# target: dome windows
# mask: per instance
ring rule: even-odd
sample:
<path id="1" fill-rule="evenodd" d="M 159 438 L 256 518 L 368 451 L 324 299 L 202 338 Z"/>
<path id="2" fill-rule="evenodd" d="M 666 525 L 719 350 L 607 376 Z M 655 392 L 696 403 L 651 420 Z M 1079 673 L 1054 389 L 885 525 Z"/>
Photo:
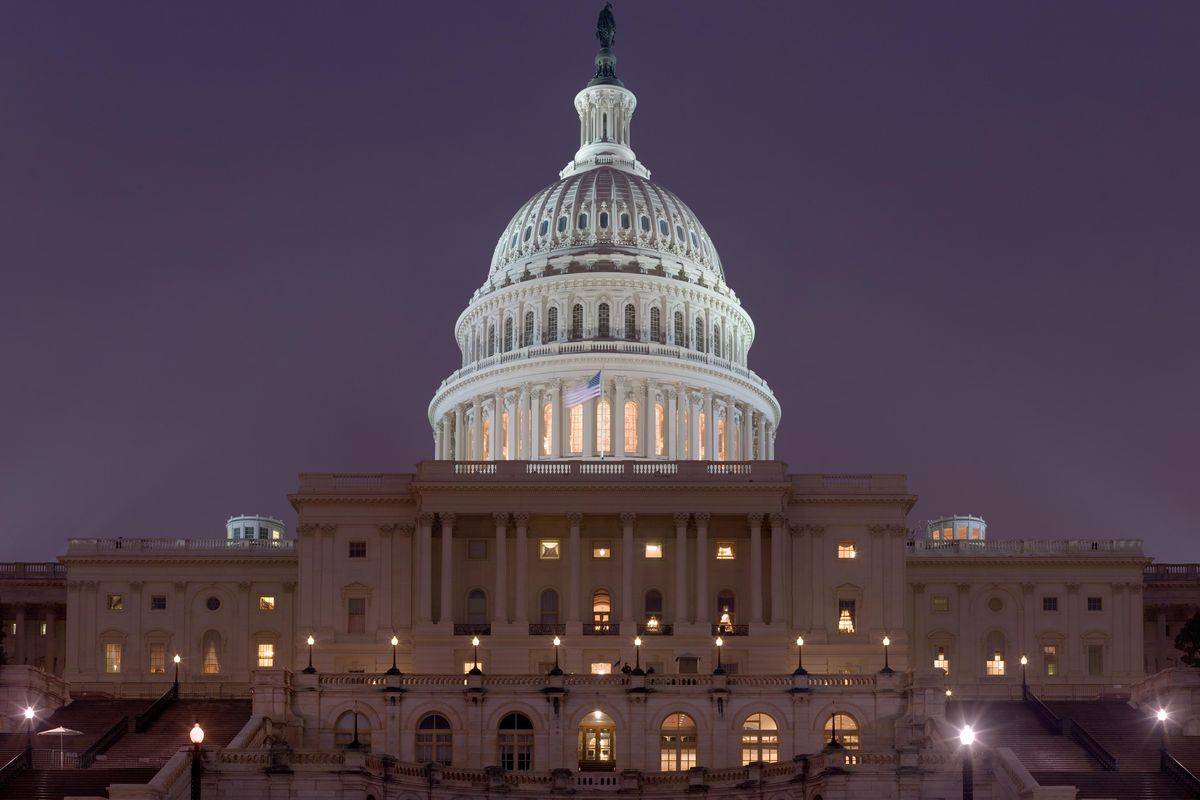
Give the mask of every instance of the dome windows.
<path id="1" fill-rule="evenodd" d="M 557 341 L 558 337 L 558 308 L 552 305 L 547 312 L 547 341 Z"/>
<path id="2" fill-rule="evenodd" d="M 620 216 L 620 226 L 622 230 L 629 230 L 631 226 L 631 218 L 629 214 L 623 212 Z"/>
<path id="3" fill-rule="evenodd" d="M 531 237 L 532 233 L 532 226 L 528 225 L 524 230 L 522 238 L 522 242 L 528 242 Z"/>
<path id="4" fill-rule="evenodd" d="M 681 243 L 685 242 L 684 241 L 684 232 L 682 226 L 677 223 L 675 227 L 676 236 L 676 240 Z"/>
<path id="5" fill-rule="evenodd" d="M 660 236 L 665 237 L 669 237 L 669 225 L 665 219 L 659 219 L 659 230 Z"/>
<path id="6" fill-rule="evenodd" d="M 641 215 L 639 223 L 641 228 L 642 232 L 647 233 L 651 232 L 651 225 L 650 218 L 646 215 Z"/>
<path id="7" fill-rule="evenodd" d="M 694 230 L 689 232 L 690 236 L 691 245 L 693 249 L 699 249 L 699 244 L 697 236 Z"/>
<path id="8" fill-rule="evenodd" d="M 607 338 L 611 336 L 610 327 L 610 306 L 606 303 L 601 303 L 598 308 L 598 336 L 602 338 Z"/>
<path id="9" fill-rule="evenodd" d="M 565 215 L 559 217 L 557 225 L 557 232 L 561 234 L 566 232 L 568 225 L 568 217 Z"/>
<path id="10" fill-rule="evenodd" d="M 589 226 L 589 216 L 586 212 L 582 212 L 578 215 L 577 226 L 578 230 L 586 230 Z"/>
<path id="11" fill-rule="evenodd" d="M 548 219 L 543 219 L 540 224 L 538 233 L 539 237 L 544 237 L 548 232 L 550 223 Z"/>
<path id="12" fill-rule="evenodd" d="M 608 229 L 609 225 L 609 213 L 606 211 L 602 211 L 599 216 L 599 227 L 602 229 Z"/>

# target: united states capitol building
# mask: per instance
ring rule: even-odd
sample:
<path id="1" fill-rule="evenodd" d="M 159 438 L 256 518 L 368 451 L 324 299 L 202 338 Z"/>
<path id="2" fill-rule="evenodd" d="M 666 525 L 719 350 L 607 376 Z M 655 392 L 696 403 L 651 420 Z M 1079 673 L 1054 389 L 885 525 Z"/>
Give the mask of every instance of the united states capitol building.
<path id="1" fill-rule="evenodd" d="M 514 797 L 957 798 L 972 790 L 992 798 L 1164 797 L 1196 797 L 1185 766 L 1200 750 L 1197 687 L 1153 631 L 1170 624 L 1166 610 L 1147 611 L 1150 562 L 1138 540 L 990 538 L 983 518 L 959 514 L 920 524 L 908 518 L 917 496 L 901 474 L 792 474 L 774 450 L 782 410 L 765 379 L 749 367 L 756 327 L 728 281 L 737 279 L 736 253 L 726 266 L 706 228 L 682 200 L 656 181 L 631 146 L 636 97 L 617 75 L 612 16 L 600 17 L 594 76 L 573 99 L 580 123 L 578 148 L 554 181 L 523 203 L 500 233 L 487 273 L 452 328 L 462 356 L 428 405 L 435 451 L 411 473 L 302 475 L 290 500 L 300 522 L 293 533 L 271 517 L 234 517 L 221 539 L 71 539 L 57 565 L 5 565 L 0 591 L 9 660 L 2 691 L 12 707 L 37 706 L 36 725 L 94 726 L 66 744 L 38 737 L 29 765 L 0 774 L 0 794 L 60 770 L 77 796 L 156 800 L 187 796 L 191 781 L 186 729 L 222 713 L 234 721 L 205 741 L 200 782 L 204 797 L 348 799 Z M 15 758 L 27 741 L 24 719 L 0 735 Z M 1161 761 L 1154 712 L 1166 704 L 1171 714 Z M 1121 738 L 1153 753 L 1150 762 L 1131 760 Z M 978 738 L 963 745 L 965 724 Z"/>

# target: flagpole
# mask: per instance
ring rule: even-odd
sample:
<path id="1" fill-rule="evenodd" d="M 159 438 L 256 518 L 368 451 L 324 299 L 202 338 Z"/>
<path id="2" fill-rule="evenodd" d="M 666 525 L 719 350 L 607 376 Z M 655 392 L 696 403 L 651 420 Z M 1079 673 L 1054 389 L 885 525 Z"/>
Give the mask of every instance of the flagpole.
<path id="1" fill-rule="evenodd" d="M 604 401 L 604 390 L 605 388 L 602 368 L 599 372 L 600 378 L 601 398 L 601 406 Z M 603 439 L 600 443 L 600 460 L 604 460 L 605 446 Z M 610 411 L 609 427 L 611 430 L 612 419 L 611 408 Z"/>

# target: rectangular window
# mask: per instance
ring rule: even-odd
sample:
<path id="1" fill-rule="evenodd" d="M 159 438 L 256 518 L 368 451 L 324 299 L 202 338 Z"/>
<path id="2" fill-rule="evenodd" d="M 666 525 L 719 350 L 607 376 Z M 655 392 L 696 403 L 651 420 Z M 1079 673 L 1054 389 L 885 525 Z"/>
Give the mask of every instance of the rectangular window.
<path id="1" fill-rule="evenodd" d="M 367 558 L 367 543 L 364 541 L 351 541 L 349 544 L 349 549 L 348 554 L 349 558 Z"/>
<path id="2" fill-rule="evenodd" d="M 1054 676 L 1058 675 L 1058 645 L 1043 645 L 1042 650 L 1043 656 L 1044 674 L 1047 676 Z"/>
<path id="3" fill-rule="evenodd" d="M 105 643 L 104 647 L 105 663 L 105 673 L 116 674 L 121 672 L 121 665 L 122 647 L 120 643 Z"/>
<path id="4" fill-rule="evenodd" d="M 167 608 L 167 599 L 165 595 L 152 595 L 150 599 L 150 610 L 155 611 L 165 611 Z"/>
<path id="5" fill-rule="evenodd" d="M 853 634 L 855 631 L 856 601 L 853 599 L 842 599 L 838 601 L 838 629 L 839 633 L 848 634 Z"/>
<path id="6" fill-rule="evenodd" d="M 274 611 L 276 608 L 276 600 L 274 596 L 266 595 L 260 595 L 258 598 L 258 610 L 263 611 Z"/>
<path id="7" fill-rule="evenodd" d="M 1087 647 L 1087 652 L 1088 672 L 1089 676 L 1102 676 L 1104 673 L 1104 649 L 1102 644 L 1089 644 Z"/>
<path id="8" fill-rule="evenodd" d="M 1043 596 L 1043 612 L 1056 612 L 1058 608 L 1057 596 Z"/>
<path id="9" fill-rule="evenodd" d="M 107 597 L 107 608 L 111 611 L 119 611 L 123 610 L 123 597 L 119 594 L 109 594 Z"/>
<path id="10" fill-rule="evenodd" d="M 258 527 L 258 538 L 261 540 L 267 540 L 269 537 L 268 529 L 265 527 Z"/>
<path id="11" fill-rule="evenodd" d="M 1005 675 L 1005 662 L 1000 651 L 994 651 L 992 657 L 986 663 L 986 674 L 989 676 L 1001 676 Z"/>
<path id="12" fill-rule="evenodd" d="M 560 544 L 559 540 L 540 540 L 539 545 L 539 558 L 543 560 L 559 560 L 561 556 Z"/>
<path id="13" fill-rule="evenodd" d="M 682 656 L 677 659 L 679 674 L 697 674 L 699 671 L 699 658 L 690 656 Z"/>
<path id="14" fill-rule="evenodd" d="M 657 542 L 651 543 L 649 542 L 645 544 L 645 558 L 650 559 L 659 559 L 663 557 L 663 548 L 662 544 Z"/>
<path id="15" fill-rule="evenodd" d="M 722 541 L 717 543 L 716 550 L 716 560 L 735 560 L 735 544 L 731 541 Z"/>
<path id="16" fill-rule="evenodd" d="M 463 667 L 464 674 L 469 673 L 471 669 L 477 666 L 482 672 L 484 669 L 484 662 L 481 657 L 478 663 L 469 660 L 464 662 Z"/>
<path id="17" fill-rule="evenodd" d="M 153 674 L 161 674 L 166 672 L 166 648 L 164 643 L 151 643 L 149 649 L 149 671 Z"/>
<path id="18" fill-rule="evenodd" d="M 39 623 L 38 634 L 40 636 L 47 636 L 48 632 L 48 623 L 46 622 Z"/>
<path id="19" fill-rule="evenodd" d="M 365 633 L 365 628 L 366 602 L 365 598 L 348 598 L 348 633 Z"/>
<path id="20" fill-rule="evenodd" d="M 1087 597 L 1087 610 L 1090 612 L 1099 612 L 1103 610 L 1103 604 L 1102 597 Z"/>
<path id="21" fill-rule="evenodd" d="M 488 544 L 487 540 L 468 540 L 468 558 L 472 560 L 486 560 L 488 552 Z"/>
<path id="22" fill-rule="evenodd" d="M 932 610 L 936 612 L 948 612 L 950 605 L 948 596 L 936 595 L 932 599 Z"/>
<path id="23" fill-rule="evenodd" d="M 948 674 L 949 672 L 949 664 L 944 646 L 937 646 L 935 649 L 933 665 L 936 668 L 941 669 Z"/>
<path id="24" fill-rule="evenodd" d="M 593 559 L 610 559 L 612 555 L 612 548 L 608 542 L 595 542 L 593 545 Z"/>
<path id="25" fill-rule="evenodd" d="M 583 405 L 578 405 L 570 408 L 568 412 L 569 418 L 569 439 L 568 444 L 570 453 L 577 454 L 582 452 L 583 424 Z"/>
<path id="26" fill-rule="evenodd" d="M 837 551 L 839 559 L 855 559 L 857 554 L 855 544 L 851 542 L 838 543 L 838 549 Z"/>
<path id="27" fill-rule="evenodd" d="M 612 666 L 609 662 L 592 662 L 590 665 L 590 674 L 595 675 L 607 675 L 611 674 Z"/>
<path id="28" fill-rule="evenodd" d="M 274 643 L 259 643 L 257 646 L 257 664 L 259 668 L 272 668 L 274 665 Z"/>

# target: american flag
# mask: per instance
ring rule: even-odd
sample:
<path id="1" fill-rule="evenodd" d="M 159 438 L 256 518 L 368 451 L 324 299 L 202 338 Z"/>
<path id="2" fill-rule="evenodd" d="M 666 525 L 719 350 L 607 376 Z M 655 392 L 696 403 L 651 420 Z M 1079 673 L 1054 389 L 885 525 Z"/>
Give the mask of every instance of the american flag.
<path id="1" fill-rule="evenodd" d="M 567 408 L 579 405 L 591 399 L 601 396 L 601 372 L 598 372 L 587 381 L 567 390 L 564 396 L 564 401 Z"/>

